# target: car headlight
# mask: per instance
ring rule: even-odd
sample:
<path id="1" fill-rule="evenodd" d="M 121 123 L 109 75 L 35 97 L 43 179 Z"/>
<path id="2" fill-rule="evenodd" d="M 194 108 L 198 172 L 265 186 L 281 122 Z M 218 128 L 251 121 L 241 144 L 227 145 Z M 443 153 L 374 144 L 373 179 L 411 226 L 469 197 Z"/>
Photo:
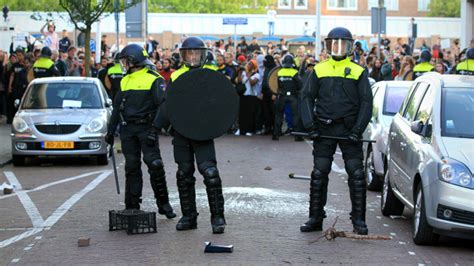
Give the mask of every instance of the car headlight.
<path id="1" fill-rule="evenodd" d="M 31 128 L 28 125 L 25 120 L 19 117 L 15 117 L 13 120 L 12 124 L 15 131 L 19 133 L 24 133 L 31 132 Z"/>
<path id="2" fill-rule="evenodd" d="M 86 131 L 90 133 L 95 133 L 100 131 L 104 128 L 105 124 L 105 122 L 103 118 L 101 116 L 90 121 L 88 125 L 86 127 Z"/>
<path id="3" fill-rule="evenodd" d="M 460 162 L 450 158 L 444 158 L 439 166 L 439 176 L 440 180 L 456 185 L 463 187 L 474 189 L 474 178 L 471 172 L 467 166 Z"/>

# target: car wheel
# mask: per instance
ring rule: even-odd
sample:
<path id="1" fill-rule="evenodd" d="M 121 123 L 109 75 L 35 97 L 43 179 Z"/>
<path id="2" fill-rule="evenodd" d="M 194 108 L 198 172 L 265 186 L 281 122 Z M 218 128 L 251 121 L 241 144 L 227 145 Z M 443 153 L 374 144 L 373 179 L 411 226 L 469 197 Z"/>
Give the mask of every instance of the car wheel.
<path id="1" fill-rule="evenodd" d="M 371 146 L 368 146 L 368 147 L 365 160 L 365 164 L 364 166 L 367 184 L 367 189 L 371 191 L 381 191 L 383 186 L 383 184 L 380 179 L 375 173 L 374 159 L 374 155 Z"/>
<path id="2" fill-rule="evenodd" d="M 104 155 L 98 155 L 97 157 L 97 161 L 98 165 L 108 165 L 108 155 L 106 154 L 102 154 Z"/>
<path id="3" fill-rule="evenodd" d="M 415 244 L 420 245 L 431 245 L 436 244 L 439 238 L 439 235 L 433 232 L 433 228 L 429 225 L 426 217 L 426 213 L 425 206 L 423 198 L 423 191 L 421 181 L 418 185 L 416 192 L 415 201 L 413 220 L 413 240 Z"/>
<path id="4" fill-rule="evenodd" d="M 20 166 L 25 166 L 26 156 L 16 155 L 12 155 L 12 159 L 13 165 L 17 167 Z"/>
<path id="5" fill-rule="evenodd" d="M 403 212 L 404 206 L 402 202 L 396 197 L 392 189 L 389 179 L 389 171 L 388 168 L 385 174 L 382 192 L 381 199 L 381 211 L 384 216 L 397 215 L 401 215 Z"/>

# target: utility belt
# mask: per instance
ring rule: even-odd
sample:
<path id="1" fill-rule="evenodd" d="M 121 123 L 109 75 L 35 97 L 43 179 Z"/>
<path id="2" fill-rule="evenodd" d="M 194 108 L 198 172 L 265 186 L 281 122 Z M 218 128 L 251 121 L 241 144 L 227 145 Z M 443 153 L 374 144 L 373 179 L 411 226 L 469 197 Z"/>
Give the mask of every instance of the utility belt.
<path id="1" fill-rule="evenodd" d="M 340 124 L 344 124 L 349 128 L 350 128 L 354 125 L 357 118 L 356 116 L 351 116 L 347 117 L 334 119 L 325 118 L 321 117 L 316 117 L 317 122 L 318 122 L 325 125 Z"/>
<path id="2" fill-rule="evenodd" d="M 297 95 L 297 93 L 289 91 L 285 91 L 287 92 L 281 92 L 280 91 L 279 96 L 288 96 Z"/>
<path id="3" fill-rule="evenodd" d="M 151 124 L 152 120 L 152 116 L 151 115 L 147 115 L 149 116 L 144 118 L 139 119 L 135 119 L 125 120 L 126 124 L 131 125 L 131 124 L 140 125 Z"/>

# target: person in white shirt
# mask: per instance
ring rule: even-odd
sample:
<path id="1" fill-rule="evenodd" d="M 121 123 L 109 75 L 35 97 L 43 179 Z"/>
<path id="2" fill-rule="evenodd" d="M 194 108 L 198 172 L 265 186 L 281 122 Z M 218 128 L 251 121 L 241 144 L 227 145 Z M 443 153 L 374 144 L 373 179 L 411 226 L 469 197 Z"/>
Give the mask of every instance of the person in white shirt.
<path id="1" fill-rule="evenodd" d="M 44 36 L 45 40 L 44 41 L 44 45 L 48 47 L 52 50 L 58 50 L 59 48 L 59 39 L 58 35 L 55 31 L 56 27 L 53 22 L 48 22 L 44 24 L 40 31 Z M 47 27 L 47 31 L 45 31 L 46 25 Z"/>
<path id="2" fill-rule="evenodd" d="M 250 136 L 255 132 L 256 128 L 256 118 L 258 107 L 259 101 L 257 97 L 261 91 L 261 87 L 259 86 L 261 77 L 258 71 L 258 66 L 256 60 L 250 60 L 245 67 L 245 71 L 241 71 L 239 77 L 238 77 L 245 86 L 246 89 L 241 98 L 240 104 L 239 117 L 240 131 L 240 135 L 245 135 Z"/>
<path id="3" fill-rule="evenodd" d="M 273 6 L 267 13 L 267 19 L 269 27 L 269 36 L 273 36 L 274 35 L 274 31 L 276 18 L 277 13 L 276 10 L 275 11 Z"/>

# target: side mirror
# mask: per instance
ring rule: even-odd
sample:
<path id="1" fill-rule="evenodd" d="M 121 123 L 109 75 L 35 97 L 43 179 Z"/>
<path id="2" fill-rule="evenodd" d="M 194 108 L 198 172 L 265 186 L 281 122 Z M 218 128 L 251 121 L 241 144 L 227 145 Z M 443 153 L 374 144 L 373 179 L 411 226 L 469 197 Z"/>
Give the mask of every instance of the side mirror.
<path id="1" fill-rule="evenodd" d="M 20 105 L 20 99 L 15 99 L 14 102 L 14 106 L 17 110 Z"/>
<path id="2" fill-rule="evenodd" d="M 419 120 L 411 122 L 410 127 L 412 132 L 414 132 L 414 133 L 419 135 L 421 134 L 423 130 L 423 126 L 424 126 L 422 121 Z"/>
<path id="3" fill-rule="evenodd" d="M 107 98 L 106 101 L 106 107 L 111 107 L 112 105 L 113 104 L 111 99 L 109 98 Z"/>

